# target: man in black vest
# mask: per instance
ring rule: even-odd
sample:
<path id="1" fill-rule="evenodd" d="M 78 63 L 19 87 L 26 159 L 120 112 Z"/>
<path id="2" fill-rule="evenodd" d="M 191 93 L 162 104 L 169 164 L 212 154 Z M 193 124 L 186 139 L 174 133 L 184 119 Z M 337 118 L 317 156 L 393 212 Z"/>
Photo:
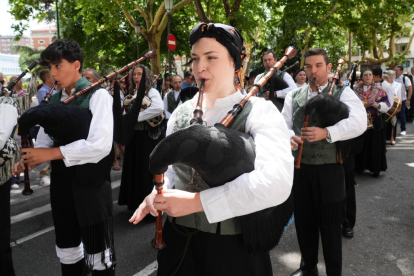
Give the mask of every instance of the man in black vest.
<path id="1" fill-rule="evenodd" d="M 172 83 L 173 89 L 174 90 L 167 93 L 164 98 L 164 105 L 166 116 L 166 120 L 168 120 L 173 112 L 181 103 L 180 96 L 182 84 L 182 79 L 180 75 L 174 75 L 172 78 Z"/>
<path id="2" fill-rule="evenodd" d="M 295 222 L 299 245 L 304 263 L 292 276 L 311 275 L 318 275 L 317 265 L 318 261 L 319 232 L 321 236 L 327 276 L 336 276 L 341 275 L 342 267 L 342 248 L 341 223 L 344 219 L 345 207 L 345 191 L 344 170 L 341 164 L 337 162 L 337 146 L 335 142 L 351 139 L 360 135 L 366 130 L 366 113 L 363 104 L 352 90 L 348 86 L 335 87 L 332 95 L 345 104 L 349 112 L 349 117 L 325 128 L 321 128 L 321 118 L 314 115 L 310 117 L 308 127 L 303 128 L 305 102 L 319 93 L 327 94 L 331 84 L 328 81 L 328 75 L 332 66 L 324 49 L 316 48 L 305 53 L 305 70 L 310 83 L 290 92 L 286 95 L 284 107 L 282 112 L 288 127 L 291 131 L 291 148 L 296 159 L 298 145 L 304 143 L 300 168 L 295 169 L 293 187 Z"/>
<path id="3" fill-rule="evenodd" d="M 293 89 L 297 88 L 297 86 L 290 74 L 286 74 L 286 72 L 278 70 L 277 73 L 288 85 L 289 87 L 282 90 L 275 91 L 273 97 L 269 96 L 270 91 L 269 85 L 265 85 L 259 92 L 257 95 L 259 97 L 264 97 L 267 101 L 270 97 L 274 99 L 272 101 L 280 112 L 282 110 L 283 106 L 284 99 L 287 93 Z M 272 67 L 276 65 L 277 61 L 276 53 L 270 50 L 269 50 L 264 53 L 263 58 L 263 64 L 265 68 L 265 72 L 259 75 L 255 78 L 254 83 L 257 83 Z"/>

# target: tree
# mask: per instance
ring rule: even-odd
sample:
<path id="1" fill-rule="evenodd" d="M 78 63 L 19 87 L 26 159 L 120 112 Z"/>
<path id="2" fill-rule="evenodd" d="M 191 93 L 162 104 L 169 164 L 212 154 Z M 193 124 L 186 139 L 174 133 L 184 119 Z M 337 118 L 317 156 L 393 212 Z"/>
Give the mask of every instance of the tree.
<path id="1" fill-rule="evenodd" d="M 19 60 L 18 60 L 21 70 L 24 71 L 28 68 L 31 63 L 37 60 L 39 60 L 41 51 L 37 51 L 29 47 L 15 45 L 17 46 L 13 46 L 13 50 L 19 53 Z M 41 69 L 40 67 L 36 67 L 32 72 L 33 73 L 37 75 L 38 75 Z"/>

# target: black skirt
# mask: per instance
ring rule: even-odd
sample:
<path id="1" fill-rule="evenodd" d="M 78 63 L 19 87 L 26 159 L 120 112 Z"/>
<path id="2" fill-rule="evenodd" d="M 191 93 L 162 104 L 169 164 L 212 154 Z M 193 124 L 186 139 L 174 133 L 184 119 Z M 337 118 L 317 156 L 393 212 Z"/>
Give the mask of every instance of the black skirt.
<path id="1" fill-rule="evenodd" d="M 386 154 L 385 125 L 385 123 L 382 116 L 373 116 L 373 129 L 368 129 L 365 133 L 362 152 L 355 155 L 355 171 L 361 171 L 368 170 L 374 173 L 378 173 L 381 171 L 386 171 L 387 167 Z"/>
<path id="2" fill-rule="evenodd" d="M 154 187 L 153 180 L 153 176 L 149 171 L 149 156 L 152 151 L 159 141 L 159 139 L 154 140 L 148 136 L 148 130 L 136 130 L 129 144 L 125 146 L 125 151 L 121 183 L 118 201 L 118 205 L 127 205 L 128 210 L 135 210 L 145 198 L 151 192 Z"/>

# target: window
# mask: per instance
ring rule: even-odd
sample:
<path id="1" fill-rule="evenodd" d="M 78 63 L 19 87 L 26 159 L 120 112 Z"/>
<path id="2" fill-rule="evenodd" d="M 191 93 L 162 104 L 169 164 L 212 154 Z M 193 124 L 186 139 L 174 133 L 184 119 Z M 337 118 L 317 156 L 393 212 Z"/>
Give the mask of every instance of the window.
<path id="1" fill-rule="evenodd" d="M 410 62 L 411 61 L 407 60 L 404 67 L 410 67 Z"/>
<path id="2" fill-rule="evenodd" d="M 44 44 L 46 42 L 43 40 L 39 40 L 38 43 L 40 44 Z"/>

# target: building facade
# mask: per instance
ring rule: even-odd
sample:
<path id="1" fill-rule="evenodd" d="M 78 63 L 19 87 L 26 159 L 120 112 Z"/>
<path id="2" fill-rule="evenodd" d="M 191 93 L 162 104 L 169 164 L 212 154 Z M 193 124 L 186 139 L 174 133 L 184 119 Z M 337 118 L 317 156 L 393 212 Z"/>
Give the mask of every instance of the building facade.
<path id="1" fill-rule="evenodd" d="M 53 40 L 57 33 L 57 30 L 55 25 L 51 25 L 49 26 L 31 30 L 31 44 L 34 50 L 44 50 L 47 46 L 51 44 Z"/>
<path id="2" fill-rule="evenodd" d="M 4 54 L 13 55 L 18 53 L 12 49 L 14 45 L 31 47 L 30 38 L 26 37 L 21 37 L 19 41 L 14 41 L 15 36 L 11 35 L 4 36 L 0 35 L 0 54 Z"/>

